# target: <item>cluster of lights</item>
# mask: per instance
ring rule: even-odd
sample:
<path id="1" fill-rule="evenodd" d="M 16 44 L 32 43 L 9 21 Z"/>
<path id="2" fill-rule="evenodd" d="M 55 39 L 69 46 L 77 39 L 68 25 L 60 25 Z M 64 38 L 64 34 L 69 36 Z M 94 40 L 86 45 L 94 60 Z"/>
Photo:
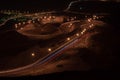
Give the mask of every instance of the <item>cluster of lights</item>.
<path id="1" fill-rule="evenodd" d="M 37 19 L 38 22 L 42 21 L 43 23 L 46 22 L 44 23 L 49 22 L 50 22 L 54 20 L 56 17 L 57 16 L 53 16 L 49 15 L 50 16 L 42 16 Z"/>
<path id="2" fill-rule="evenodd" d="M 68 27 L 70 28 L 73 24 L 71 22 Z"/>
<path id="3" fill-rule="evenodd" d="M 92 22 L 92 20 L 99 19 L 99 17 L 95 15 L 94 14 L 92 18 L 88 18 L 87 21 L 91 24 L 87 27 L 89 28 L 84 28 L 79 35 L 79 33 L 74 34 L 77 36 L 78 37 L 79 37 L 81 33 L 82 36 L 87 30 L 88 29 L 93 27 L 94 25 Z M 73 24 L 74 23 L 70 23 L 68 27 L 71 27 Z M 67 39 L 67 41 L 70 41 L 71 40 L 69 36 Z M 86 15 L 85 17 L 87 17 Z"/>
<path id="4" fill-rule="evenodd" d="M 93 19 L 96 20 L 94 19 L 99 19 L 99 17 L 95 15 L 93 15 Z"/>
<path id="5" fill-rule="evenodd" d="M 31 24 L 31 23 L 35 23 L 35 21 L 33 20 L 28 20 L 27 22 L 23 22 L 15 24 L 15 28 L 18 28 L 18 26 L 25 25 L 26 23 Z M 55 19 L 57 17 L 53 16 L 45 16 L 38 18 L 37 21 L 40 21 L 40 19 L 51 20 L 51 19 Z M 22 29 L 21 27 L 20 29 Z"/>
<path id="6" fill-rule="evenodd" d="M 15 24 L 15 28 L 17 29 L 18 27 L 22 25 L 22 23 L 17 23 L 19 24 Z M 22 30 L 24 28 L 19 28 Z"/>
<path id="7" fill-rule="evenodd" d="M 95 20 L 100 19 L 105 17 L 103 16 L 98 16 L 94 15 L 93 14 L 92 19 Z"/>
<path id="8" fill-rule="evenodd" d="M 94 15 L 86 21 L 91 22 L 92 20 L 96 20 L 104 17 L 102 16 L 98 16 Z M 87 18 L 89 16 L 84 16 Z"/>
<path id="9" fill-rule="evenodd" d="M 39 18 L 44 19 L 48 19 L 46 20 L 51 19 L 55 19 L 57 17 L 53 16 L 44 16 Z M 39 21 L 39 20 L 38 19 L 38 21 Z"/>
<path id="10" fill-rule="evenodd" d="M 91 22 L 92 20 L 92 18 L 90 18 L 86 21 Z"/>
<path id="11" fill-rule="evenodd" d="M 31 24 L 31 23 L 35 23 L 35 21 L 33 20 L 29 20 L 26 22 L 20 22 L 14 25 L 15 27 L 16 28 L 17 28 L 22 25 L 25 25 L 26 23 Z M 24 28 L 19 28 L 22 29 Z"/>
<path id="12" fill-rule="evenodd" d="M 93 24 L 89 25 L 89 27 L 91 28 L 95 25 Z"/>
<path id="13" fill-rule="evenodd" d="M 68 23 L 70 21 L 74 21 L 76 18 L 76 16 L 74 17 L 67 18 Z"/>
<path id="14" fill-rule="evenodd" d="M 85 28 L 86 29 L 82 29 L 84 30 L 80 33 L 83 34 L 85 33 L 87 29 Z"/>

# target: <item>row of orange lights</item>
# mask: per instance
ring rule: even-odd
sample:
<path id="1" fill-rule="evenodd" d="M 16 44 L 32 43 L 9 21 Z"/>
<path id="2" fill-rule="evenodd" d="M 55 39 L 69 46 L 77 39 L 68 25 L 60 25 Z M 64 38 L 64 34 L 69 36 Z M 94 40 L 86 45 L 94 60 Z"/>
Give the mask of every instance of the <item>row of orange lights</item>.
<path id="1" fill-rule="evenodd" d="M 33 53 L 32 51 L 31 56 L 34 57 L 35 55 L 34 51 Z M 50 48 L 48 48 L 48 51 L 51 52 L 53 50 Z"/>

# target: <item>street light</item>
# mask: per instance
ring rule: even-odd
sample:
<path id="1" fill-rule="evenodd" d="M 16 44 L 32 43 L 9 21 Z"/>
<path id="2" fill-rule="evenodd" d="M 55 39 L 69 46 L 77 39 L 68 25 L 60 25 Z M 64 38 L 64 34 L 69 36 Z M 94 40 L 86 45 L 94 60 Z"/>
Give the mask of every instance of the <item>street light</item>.
<path id="1" fill-rule="evenodd" d="M 85 15 L 85 18 L 87 18 L 87 15 Z"/>
<path id="2" fill-rule="evenodd" d="M 18 28 L 18 26 L 19 25 L 15 24 L 15 28 Z"/>
<path id="3" fill-rule="evenodd" d="M 75 15 L 74 19 L 78 18 L 76 17 Z"/>
<path id="4" fill-rule="evenodd" d="M 75 19 L 72 17 L 71 20 L 72 21 Z"/>
<path id="5" fill-rule="evenodd" d="M 97 16 L 95 15 L 93 15 L 93 19 L 95 20 Z"/>
<path id="6" fill-rule="evenodd" d="M 19 27 L 21 24 L 22 23 L 18 23 Z"/>
<path id="7" fill-rule="evenodd" d="M 53 20 L 54 19 L 57 17 L 53 16 Z"/>
<path id="8" fill-rule="evenodd" d="M 82 29 L 84 30 L 80 33 L 83 34 L 86 30 L 87 29 Z"/>
<path id="9" fill-rule="evenodd" d="M 30 55 L 34 57 L 35 55 L 35 53 L 33 53 Z"/>
<path id="10" fill-rule="evenodd" d="M 88 22 L 91 22 L 92 18 L 90 18 L 89 17 Z"/>
<path id="11" fill-rule="evenodd" d="M 83 32 L 82 30 L 81 34 L 85 33 Z"/>
<path id="12" fill-rule="evenodd" d="M 21 27 L 20 29 L 22 30 L 24 28 Z"/>
<path id="13" fill-rule="evenodd" d="M 67 17 L 67 21 L 70 21 L 69 17 L 68 19 Z"/>
<path id="14" fill-rule="evenodd" d="M 28 20 L 29 25 L 31 22 L 31 20 Z"/>
<path id="15" fill-rule="evenodd" d="M 48 48 L 48 51 L 52 51 L 52 49 L 50 48 Z"/>
<path id="16" fill-rule="evenodd" d="M 77 33 L 76 36 L 79 36 L 79 33 Z"/>
<path id="17" fill-rule="evenodd" d="M 68 36 L 67 40 L 69 41 L 70 39 Z"/>
<path id="18" fill-rule="evenodd" d="M 70 26 L 72 26 L 72 23 L 70 23 Z"/>
<path id="19" fill-rule="evenodd" d="M 86 29 L 83 29 L 83 33 L 84 32 L 88 29 L 84 28 Z"/>
<path id="20" fill-rule="evenodd" d="M 53 16 L 49 16 L 50 20 L 52 17 Z"/>
<path id="21" fill-rule="evenodd" d="M 35 21 L 31 21 L 34 23 L 35 23 Z"/>
<path id="22" fill-rule="evenodd" d="M 92 24 L 88 27 L 92 28 L 94 25 L 95 24 Z"/>
<path id="23" fill-rule="evenodd" d="M 25 22 L 22 23 L 25 24 Z"/>
<path id="24" fill-rule="evenodd" d="M 37 20 L 38 21 L 40 21 L 39 17 Z"/>
<path id="25" fill-rule="evenodd" d="M 73 24 L 71 22 L 68 27 L 70 28 Z"/>
<path id="26" fill-rule="evenodd" d="M 44 20 L 45 19 L 48 17 L 44 16 Z"/>

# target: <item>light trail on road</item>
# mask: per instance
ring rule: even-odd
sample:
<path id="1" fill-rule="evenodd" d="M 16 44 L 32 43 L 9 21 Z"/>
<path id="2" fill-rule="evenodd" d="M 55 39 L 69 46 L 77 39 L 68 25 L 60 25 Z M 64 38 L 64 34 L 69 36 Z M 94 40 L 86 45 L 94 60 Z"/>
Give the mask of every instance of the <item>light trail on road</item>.
<path id="1" fill-rule="evenodd" d="M 37 60 L 35 63 L 22 67 L 10 70 L 4 71 L 0 71 L 1 76 L 2 75 L 7 75 L 5 74 L 11 75 L 15 73 L 17 73 L 17 74 L 25 70 L 33 67 L 39 65 L 43 65 L 41 64 L 48 63 L 46 62 L 52 59 L 52 58 L 61 52 L 66 49 L 77 41 L 79 37 L 74 37 L 76 38 L 72 39 L 68 42 L 58 48 L 46 56 L 41 59 Z"/>

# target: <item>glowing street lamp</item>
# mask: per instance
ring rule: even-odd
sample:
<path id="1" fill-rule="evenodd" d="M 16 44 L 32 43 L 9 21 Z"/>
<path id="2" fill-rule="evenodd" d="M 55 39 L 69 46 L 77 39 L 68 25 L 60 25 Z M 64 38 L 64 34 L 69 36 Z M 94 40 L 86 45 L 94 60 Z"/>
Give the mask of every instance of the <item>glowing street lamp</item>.
<path id="1" fill-rule="evenodd" d="M 25 22 L 22 23 L 25 24 Z"/>
<path id="2" fill-rule="evenodd" d="M 31 56 L 34 57 L 35 55 L 35 53 L 32 53 Z"/>
<path id="3" fill-rule="evenodd" d="M 19 28 L 22 30 L 23 30 L 23 28 Z"/>
<path id="4" fill-rule="evenodd" d="M 48 17 L 44 16 L 44 20 L 45 19 Z"/>
<path id="5" fill-rule="evenodd" d="M 35 23 L 35 21 L 32 21 L 32 23 Z"/>
<path id="6" fill-rule="evenodd" d="M 79 33 L 77 33 L 76 36 L 79 36 Z"/>
<path id="7" fill-rule="evenodd" d="M 15 28 L 18 28 L 18 26 L 19 25 L 15 24 Z"/>
<path id="8" fill-rule="evenodd" d="M 91 24 L 89 27 L 92 28 Z"/>
<path id="9" fill-rule="evenodd" d="M 95 15 L 93 15 L 93 19 L 96 19 L 97 16 Z"/>
<path id="10" fill-rule="evenodd" d="M 67 40 L 69 41 L 70 39 L 68 36 Z"/>
<path id="11" fill-rule="evenodd" d="M 54 19 L 57 17 L 53 16 Z"/>
<path id="12" fill-rule="evenodd" d="M 92 20 L 92 18 L 90 18 L 89 17 L 88 22 L 91 22 Z"/>
<path id="13" fill-rule="evenodd" d="M 92 28 L 94 25 L 92 24 L 88 27 Z"/>
<path id="14" fill-rule="evenodd" d="M 81 34 L 85 33 L 83 32 L 82 30 Z"/>
<path id="15" fill-rule="evenodd" d="M 52 49 L 50 48 L 48 48 L 48 51 L 52 51 Z"/>
<path id="16" fill-rule="evenodd" d="M 87 18 L 87 15 L 84 17 Z"/>
<path id="17" fill-rule="evenodd" d="M 21 24 L 22 23 L 18 23 L 19 27 Z"/>
<path id="18" fill-rule="evenodd" d="M 72 26 L 72 23 L 70 23 L 70 26 Z"/>
<path id="19" fill-rule="evenodd" d="M 83 29 L 83 33 L 84 32 L 88 29 Z"/>
<path id="20" fill-rule="evenodd" d="M 31 20 L 28 20 L 29 25 L 31 22 Z"/>
<path id="21" fill-rule="evenodd" d="M 82 34 L 88 29 L 82 29 L 84 30 L 80 33 Z"/>
<path id="22" fill-rule="evenodd" d="M 52 17 L 53 16 L 49 16 L 50 20 Z"/>
<path id="23" fill-rule="evenodd" d="M 37 19 L 37 21 L 40 21 L 40 19 Z"/>
<path id="24" fill-rule="evenodd" d="M 68 21 L 70 21 L 69 17 L 67 20 Z"/>

